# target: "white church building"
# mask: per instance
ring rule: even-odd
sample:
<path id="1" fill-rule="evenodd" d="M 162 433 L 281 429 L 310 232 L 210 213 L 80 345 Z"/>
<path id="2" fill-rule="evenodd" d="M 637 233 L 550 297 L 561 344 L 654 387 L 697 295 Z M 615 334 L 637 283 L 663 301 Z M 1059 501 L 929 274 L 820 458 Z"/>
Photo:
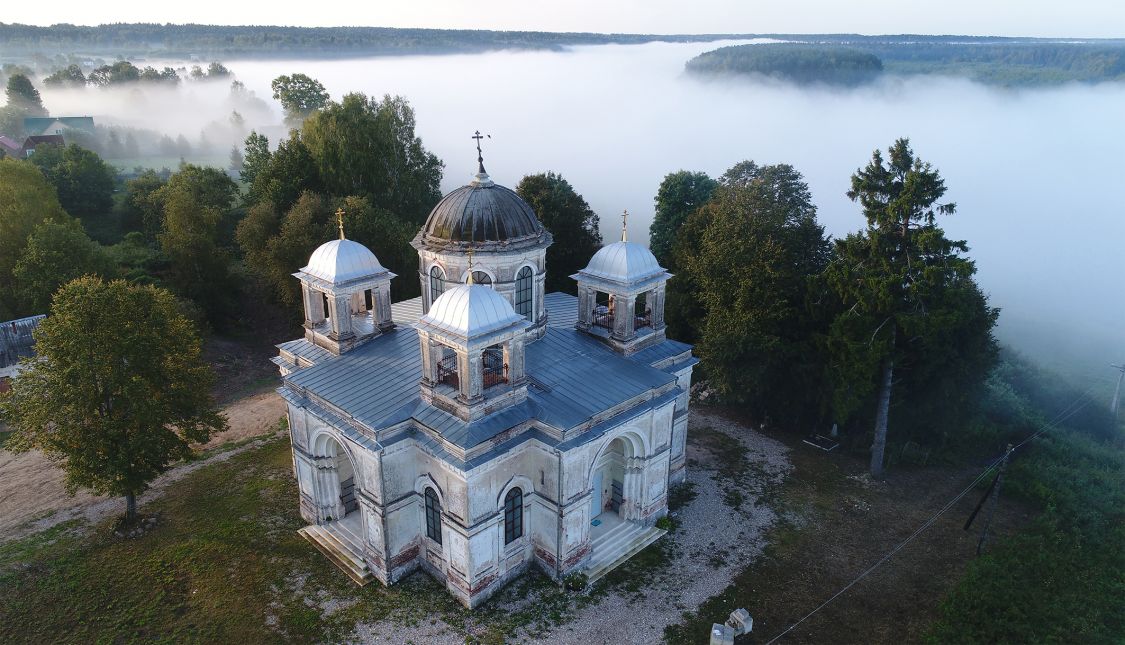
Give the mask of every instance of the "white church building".
<path id="1" fill-rule="evenodd" d="M 476 606 L 515 576 L 535 565 L 555 580 L 580 571 L 593 581 L 662 536 L 656 520 L 666 515 L 669 485 L 685 479 L 685 445 L 693 358 L 690 346 L 665 337 L 664 304 L 668 274 L 644 246 L 623 239 L 600 249 L 574 278 L 579 296 L 544 292 L 546 250 L 553 240 L 530 207 L 515 192 L 492 182 L 482 165 L 470 184 L 447 194 L 433 210 L 416 239 L 422 297 L 391 304 L 390 273 L 367 247 L 343 237 L 321 245 L 295 275 L 302 283 L 305 337 L 279 345 L 278 365 L 282 375 L 302 517 L 311 524 L 300 532 L 360 585 L 375 578 L 389 585 L 420 568 L 437 578 L 466 606 Z"/>

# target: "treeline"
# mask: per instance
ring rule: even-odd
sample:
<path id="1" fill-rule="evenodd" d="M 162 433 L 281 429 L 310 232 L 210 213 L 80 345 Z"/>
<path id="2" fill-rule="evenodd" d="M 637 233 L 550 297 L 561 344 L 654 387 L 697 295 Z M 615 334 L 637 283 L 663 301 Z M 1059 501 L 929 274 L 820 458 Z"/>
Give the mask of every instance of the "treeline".
<path id="1" fill-rule="evenodd" d="M 686 66 L 687 72 L 699 75 L 758 75 L 801 84 L 817 83 L 852 86 L 870 82 L 879 76 L 883 70 L 882 61 L 873 54 L 852 48 L 784 43 L 773 45 L 749 45 L 726 47 L 704 53 L 690 60 Z"/>
<path id="2" fill-rule="evenodd" d="M 883 73 L 904 75 L 927 74 L 966 77 L 982 83 L 1006 86 L 1044 85 L 1072 82 L 1118 81 L 1125 79 L 1125 41 L 1076 42 L 1010 41 L 957 42 L 940 38 L 917 42 L 898 42 L 886 39 L 860 38 L 850 41 L 842 38 L 833 43 L 776 43 L 727 47 L 702 54 L 686 63 L 687 72 L 702 75 L 765 75 L 800 84 L 815 83 L 855 85 L 872 80 Z"/>
<path id="3" fill-rule="evenodd" d="M 577 45 L 602 44 L 636 44 L 655 41 L 690 42 L 714 40 L 718 36 L 680 35 L 662 36 L 650 35 L 474 30 L 350 27 L 227 26 L 190 24 L 111 24 L 92 26 L 61 24 L 46 26 L 0 23 L 0 53 L 15 54 L 70 52 L 123 54 L 145 53 L 162 55 L 221 54 L 290 56 L 329 55 L 386 55 L 440 53 L 468 53 L 502 49 L 546 49 Z"/>

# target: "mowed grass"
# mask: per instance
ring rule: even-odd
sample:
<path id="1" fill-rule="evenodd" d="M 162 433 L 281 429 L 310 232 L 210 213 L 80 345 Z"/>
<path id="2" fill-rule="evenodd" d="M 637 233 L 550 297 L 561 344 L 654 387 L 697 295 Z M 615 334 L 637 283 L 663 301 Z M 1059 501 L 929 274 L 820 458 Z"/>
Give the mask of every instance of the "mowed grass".
<path id="1" fill-rule="evenodd" d="M 192 473 L 141 512 L 159 517 L 156 528 L 138 539 L 113 538 L 108 522 L 89 531 L 67 524 L 0 547 L 0 643 L 43 642 L 232 642 L 237 643 L 339 641 L 349 634 L 357 622 L 395 616 L 405 628 L 433 615 L 457 616 L 462 610 L 430 578 L 417 575 L 390 590 L 377 583 L 358 589 L 295 532 L 303 525 L 298 515 L 288 441 L 279 438 Z"/>
<path id="2" fill-rule="evenodd" d="M 499 644 L 508 642 L 518 633 L 541 636 L 574 619 L 577 610 L 600 601 L 611 589 L 638 595 L 659 576 L 672 552 L 669 539 L 654 544 L 590 589 L 578 591 L 560 586 L 533 567 L 473 612 L 462 608 L 440 584 L 424 573 L 414 574 L 388 588 L 377 582 L 358 588 L 297 533 L 302 526 L 288 440 L 283 436 L 250 446 L 225 460 L 201 467 L 167 489 L 160 498 L 140 508 L 143 516 L 157 516 L 157 527 L 136 540 L 113 537 L 111 520 L 93 528 L 70 522 L 0 547 L 0 643 L 78 642 L 83 643 L 213 643 L 346 642 L 358 625 L 387 621 L 381 631 L 392 631 L 392 642 L 423 643 L 436 631 L 447 630 L 466 643 Z"/>

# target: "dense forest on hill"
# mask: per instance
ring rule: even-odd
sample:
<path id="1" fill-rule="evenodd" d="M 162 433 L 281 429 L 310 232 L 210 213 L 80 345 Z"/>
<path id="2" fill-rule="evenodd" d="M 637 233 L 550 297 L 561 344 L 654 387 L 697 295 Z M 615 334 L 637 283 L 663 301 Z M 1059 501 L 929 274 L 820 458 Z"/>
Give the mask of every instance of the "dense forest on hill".
<path id="1" fill-rule="evenodd" d="M 853 48 L 786 43 L 775 45 L 748 45 L 725 47 L 705 53 L 689 61 L 686 67 L 689 73 L 723 75 L 727 74 L 748 75 L 760 75 L 801 84 L 818 83 L 853 86 L 872 81 L 882 73 L 883 67 L 881 60 L 873 54 Z"/>
<path id="2" fill-rule="evenodd" d="M 1036 40 L 1004 41 L 967 41 L 951 38 L 916 41 L 869 38 L 840 39 L 818 43 L 778 43 L 725 47 L 702 54 L 686 63 L 688 73 L 713 76 L 762 75 L 803 84 L 816 83 L 855 85 L 872 80 L 881 74 L 905 75 L 929 74 L 965 77 L 983 83 L 1005 86 L 1048 85 L 1069 82 L 1096 82 L 1125 80 L 1125 40 L 1058 42 Z"/>
<path id="3" fill-rule="evenodd" d="M 123 56 L 143 54 L 164 56 L 229 55 L 285 57 L 468 53 L 501 49 L 553 49 L 571 45 L 634 44 L 656 41 L 685 42 L 717 40 L 721 36 L 691 35 L 652 36 L 648 35 L 475 30 L 415 29 L 359 27 L 224 26 L 191 24 L 117 24 L 86 26 L 63 24 L 44 26 L 0 23 L 0 54 L 17 55 L 70 53 Z"/>

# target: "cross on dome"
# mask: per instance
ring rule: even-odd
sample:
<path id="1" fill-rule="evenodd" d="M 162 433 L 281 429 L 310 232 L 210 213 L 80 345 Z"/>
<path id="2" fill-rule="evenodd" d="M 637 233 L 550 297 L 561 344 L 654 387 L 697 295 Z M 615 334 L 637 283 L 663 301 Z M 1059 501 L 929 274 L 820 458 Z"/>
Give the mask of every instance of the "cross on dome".
<path id="1" fill-rule="evenodd" d="M 622 231 L 621 242 L 627 242 L 627 220 L 628 214 L 627 209 L 623 211 L 622 218 Z"/>
<path id="2" fill-rule="evenodd" d="M 483 165 L 483 157 L 480 143 L 482 139 L 486 137 L 490 139 L 491 135 L 482 135 L 478 129 L 471 138 L 476 140 L 476 146 L 478 153 L 478 158 L 479 174 L 483 175 L 487 175 L 486 171 Z"/>
<path id="3" fill-rule="evenodd" d="M 345 212 L 343 208 L 338 208 L 335 214 L 336 216 L 339 232 L 339 239 L 343 240 L 345 239 L 343 219 Z"/>

